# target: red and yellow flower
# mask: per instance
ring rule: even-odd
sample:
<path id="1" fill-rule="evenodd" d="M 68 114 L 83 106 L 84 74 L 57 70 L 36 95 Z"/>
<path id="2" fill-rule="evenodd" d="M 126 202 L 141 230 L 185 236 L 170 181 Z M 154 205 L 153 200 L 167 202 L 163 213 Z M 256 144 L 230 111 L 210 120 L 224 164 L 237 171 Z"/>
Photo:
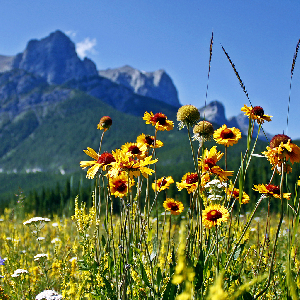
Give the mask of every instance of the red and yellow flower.
<path id="1" fill-rule="evenodd" d="M 156 130 L 163 131 L 165 130 L 168 131 L 172 130 L 174 128 L 174 124 L 173 121 L 168 120 L 166 115 L 162 113 L 158 113 L 154 114 L 151 112 L 150 113 L 146 112 L 145 113 L 142 119 L 146 121 L 146 124 L 153 124 L 151 125 L 155 126 Z"/>
<path id="2" fill-rule="evenodd" d="M 241 131 L 237 128 L 233 127 L 231 128 L 227 128 L 227 126 L 225 123 L 224 125 L 215 131 L 213 135 L 214 140 L 219 144 L 221 144 L 227 146 L 232 146 L 232 145 L 237 143 L 240 138 L 241 140 Z"/>
<path id="3" fill-rule="evenodd" d="M 232 197 L 238 200 L 239 200 L 239 189 L 231 187 L 230 186 L 227 190 L 227 193 L 228 197 Z M 243 191 L 242 196 L 241 202 L 242 204 L 246 204 L 249 203 L 250 199 L 249 195 Z"/>
<path id="4" fill-rule="evenodd" d="M 187 172 L 182 178 L 181 182 L 176 182 L 176 185 L 179 191 L 180 191 L 185 188 L 188 192 L 189 194 L 195 192 L 197 189 L 199 180 L 198 175 L 197 173 L 193 173 Z"/>
<path id="5" fill-rule="evenodd" d="M 87 150 L 83 150 L 86 154 L 94 159 L 94 161 L 81 161 L 80 163 L 80 167 L 84 169 L 87 167 L 90 167 L 87 172 L 87 178 L 92 179 L 93 179 L 95 175 L 101 167 L 104 172 L 109 165 L 110 167 L 112 163 L 116 161 L 112 153 L 105 152 L 100 155 L 94 150 L 92 148 L 88 147 L 87 146 Z"/>
<path id="6" fill-rule="evenodd" d="M 168 198 L 164 201 L 163 205 L 166 211 L 170 211 L 172 215 L 179 215 L 182 211 L 183 213 L 184 208 L 183 203 L 179 201 L 176 201 L 172 198 Z"/>
<path id="7" fill-rule="evenodd" d="M 152 188 L 153 190 L 158 192 L 164 190 L 168 189 L 173 182 L 174 184 L 174 181 L 172 177 L 170 176 L 166 177 L 163 177 L 157 180 L 157 182 L 152 183 Z"/>
<path id="8" fill-rule="evenodd" d="M 268 185 L 262 184 L 257 184 L 259 185 L 254 185 L 254 186 L 253 190 L 266 195 L 271 196 L 275 198 L 281 199 L 280 198 L 280 187 L 272 184 L 266 184 Z M 283 198 L 284 198 L 288 200 L 290 199 L 291 193 L 283 193 Z"/>
<path id="9" fill-rule="evenodd" d="M 226 222 L 227 221 L 229 217 L 229 213 L 227 209 L 223 206 L 218 204 L 214 204 L 207 207 L 202 213 L 202 221 L 204 226 L 208 228 L 211 228 L 217 225 L 221 225 L 222 222 Z"/>
<path id="10" fill-rule="evenodd" d="M 146 155 L 147 150 L 147 146 L 145 144 L 139 143 L 125 143 L 121 148 L 123 152 L 124 152 L 130 156 L 131 156 L 138 159 L 144 159 Z"/>
<path id="11" fill-rule="evenodd" d="M 119 176 L 113 177 L 109 177 L 109 185 L 111 194 L 117 197 L 119 197 L 121 198 L 127 195 L 130 188 L 131 187 L 133 186 L 135 182 L 134 181 L 133 179 L 128 179 L 128 175 L 124 172 L 123 172 L 118 175 Z M 128 183 L 129 185 L 129 189 L 128 188 Z"/>
<path id="12" fill-rule="evenodd" d="M 249 107 L 245 105 L 241 109 L 245 114 L 247 116 L 253 120 L 257 120 L 258 125 L 259 124 L 263 124 L 264 122 L 265 121 L 270 122 L 272 116 L 271 116 L 264 114 L 264 111 L 262 107 L 260 106 Z"/>
<path id="13" fill-rule="evenodd" d="M 108 116 L 103 116 L 100 120 L 97 126 L 97 129 L 106 131 L 111 127 L 112 123 L 112 119 Z"/>
<path id="14" fill-rule="evenodd" d="M 139 143 L 144 144 L 149 148 L 159 148 L 163 146 L 163 142 L 160 142 L 162 141 L 156 139 L 156 141 L 154 136 L 146 135 L 142 133 L 142 134 L 138 136 L 136 142 Z"/>

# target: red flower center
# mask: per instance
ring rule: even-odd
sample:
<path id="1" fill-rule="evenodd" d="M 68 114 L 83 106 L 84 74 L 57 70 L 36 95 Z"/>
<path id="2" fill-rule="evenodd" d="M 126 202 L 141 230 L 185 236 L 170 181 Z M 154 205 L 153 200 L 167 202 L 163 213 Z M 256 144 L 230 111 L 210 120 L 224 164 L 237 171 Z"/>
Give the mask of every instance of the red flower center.
<path id="1" fill-rule="evenodd" d="M 207 164 L 210 169 L 216 165 L 215 161 L 211 158 L 206 158 L 204 162 L 205 162 L 206 166 Z"/>
<path id="2" fill-rule="evenodd" d="M 162 181 L 158 183 L 158 186 L 159 188 L 165 185 L 166 185 L 167 181 L 164 177 Z"/>
<path id="3" fill-rule="evenodd" d="M 233 193 L 232 193 L 235 198 L 239 197 L 239 190 L 234 190 Z"/>
<path id="4" fill-rule="evenodd" d="M 118 180 L 114 182 L 114 186 L 117 191 L 123 193 L 121 192 L 125 192 L 127 188 L 127 185 L 125 181 L 121 180 Z"/>
<path id="5" fill-rule="evenodd" d="M 231 129 L 227 128 L 223 130 L 222 130 L 221 134 L 221 138 L 224 139 L 229 139 L 234 138 L 234 134 Z"/>
<path id="6" fill-rule="evenodd" d="M 256 106 L 254 107 L 253 108 L 253 112 L 255 116 L 262 117 L 264 116 L 264 111 L 262 107 L 260 106 Z"/>
<path id="7" fill-rule="evenodd" d="M 198 177 L 197 173 L 195 173 L 187 175 L 186 180 L 185 180 L 187 184 L 192 184 L 198 182 Z"/>
<path id="8" fill-rule="evenodd" d="M 170 210 L 174 211 L 178 211 L 179 209 L 178 205 L 175 203 L 169 203 L 168 205 L 170 209 Z"/>
<path id="9" fill-rule="evenodd" d="M 141 152 L 138 146 L 134 145 L 132 145 L 128 148 L 128 152 L 129 152 L 136 155 L 141 153 Z"/>
<path id="10" fill-rule="evenodd" d="M 282 134 L 278 134 L 276 135 L 271 139 L 270 143 L 270 147 L 273 148 L 280 146 L 280 145 L 282 141 L 285 145 L 289 140 L 292 142 L 291 138 L 286 135 Z"/>
<path id="11" fill-rule="evenodd" d="M 220 218 L 222 217 L 222 213 L 220 211 L 216 210 L 212 210 L 208 212 L 207 215 L 207 219 L 210 221 L 216 221 Z"/>
<path id="12" fill-rule="evenodd" d="M 150 121 L 156 123 L 158 122 L 160 125 L 166 125 L 166 119 L 167 119 L 165 115 L 161 113 L 157 113 L 152 117 L 151 116 Z"/>
<path id="13" fill-rule="evenodd" d="M 109 128 L 112 124 L 112 119 L 108 116 L 103 116 L 100 120 L 99 124 L 104 128 Z"/>
<path id="14" fill-rule="evenodd" d="M 154 145 L 154 138 L 150 137 L 152 136 L 147 135 L 145 138 L 145 141 L 149 146 Z"/>
<path id="15" fill-rule="evenodd" d="M 271 185 L 273 184 L 268 184 L 267 186 L 266 184 L 266 189 L 271 193 L 279 195 L 280 194 L 280 190 L 279 186 Z"/>
<path id="16" fill-rule="evenodd" d="M 111 153 L 103 152 L 105 153 L 102 153 L 99 157 L 97 161 L 97 163 L 104 165 L 106 165 L 116 161 L 114 157 Z"/>

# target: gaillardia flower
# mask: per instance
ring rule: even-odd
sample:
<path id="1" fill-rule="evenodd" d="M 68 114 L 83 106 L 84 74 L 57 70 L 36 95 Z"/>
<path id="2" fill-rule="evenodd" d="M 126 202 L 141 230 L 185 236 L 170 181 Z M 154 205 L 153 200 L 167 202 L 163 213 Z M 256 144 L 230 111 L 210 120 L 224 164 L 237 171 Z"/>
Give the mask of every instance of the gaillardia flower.
<path id="1" fill-rule="evenodd" d="M 202 221 L 205 227 L 211 228 L 217 225 L 221 225 L 222 222 L 226 222 L 228 220 L 229 214 L 228 210 L 223 206 L 218 204 L 214 204 L 207 207 L 202 213 Z"/>
<path id="2" fill-rule="evenodd" d="M 300 149 L 296 144 L 292 143 L 292 140 L 286 135 L 282 134 L 278 134 L 273 137 L 270 142 L 270 147 L 266 147 L 267 151 L 262 152 L 273 166 L 272 170 L 275 167 L 277 167 L 277 171 L 280 173 L 279 169 L 280 170 L 282 163 L 287 162 L 288 160 L 293 164 L 300 161 Z M 288 171 L 292 168 L 286 168 L 286 171 Z"/>
<path id="3" fill-rule="evenodd" d="M 122 172 L 121 174 L 115 177 L 109 177 L 109 181 L 110 191 L 112 195 L 122 198 L 122 197 L 126 196 L 129 190 L 128 189 L 128 176 L 126 173 Z M 129 189 L 134 185 L 134 181 L 133 179 L 129 179 L 129 185 L 130 185 Z"/>
<path id="4" fill-rule="evenodd" d="M 154 172 L 154 170 L 149 168 L 148 166 L 157 162 L 158 160 L 156 159 L 152 160 L 152 156 L 148 156 L 143 159 L 137 160 L 139 159 L 134 159 L 134 158 L 123 151 L 119 149 L 115 149 L 117 150 L 112 152 L 116 161 L 111 163 L 111 167 L 109 171 L 108 170 L 109 176 L 113 177 L 117 176 L 123 171 L 129 172 L 130 177 L 132 178 L 133 176 L 137 177 L 141 174 L 146 178 Z"/>
<path id="5" fill-rule="evenodd" d="M 227 146 L 232 146 L 232 145 L 237 143 L 240 138 L 241 140 L 241 131 L 238 129 L 234 127 L 230 128 L 227 128 L 227 125 L 224 124 L 224 125 L 215 131 L 213 135 L 214 140 L 219 144 L 221 144 Z"/>
<path id="6" fill-rule="evenodd" d="M 163 205 L 166 211 L 170 211 L 172 215 L 179 215 L 184 209 L 183 203 L 179 201 L 176 201 L 172 198 L 168 198 L 164 201 Z"/>
<path id="7" fill-rule="evenodd" d="M 152 183 L 152 188 L 153 190 L 158 192 L 164 190 L 168 189 L 173 182 L 174 184 L 174 181 L 172 177 L 170 176 L 166 177 L 163 177 L 157 180 L 157 182 Z"/>
<path id="8" fill-rule="evenodd" d="M 89 147 L 87 147 L 87 150 L 83 150 L 85 153 L 94 159 L 94 161 L 81 161 L 80 163 L 80 167 L 84 169 L 87 167 L 90 167 L 87 172 L 87 176 L 86 177 L 90 179 L 93 179 L 95 175 L 101 167 L 103 169 L 101 170 L 106 170 L 107 166 L 111 165 L 111 163 L 116 161 L 113 155 L 110 153 L 105 152 L 100 155 L 96 153 L 96 151 Z"/>
<path id="9" fill-rule="evenodd" d="M 188 192 L 189 194 L 194 192 L 197 188 L 199 179 L 198 180 L 198 175 L 197 173 L 193 173 L 187 172 L 182 178 L 181 182 L 176 182 L 176 185 L 179 191 L 180 191 L 185 188 Z"/>
<path id="10" fill-rule="evenodd" d="M 253 120 L 257 120 L 257 123 L 260 124 L 264 123 L 264 121 L 266 121 L 270 122 L 272 116 L 266 115 L 265 116 L 264 111 L 262 107 L 260 106 L 249 107 L 245 105 L 241 109 L 245 114 L 247 116 Z"/>
<path id="11" fill-rule="evenodd" d="M 194 140 L 198 140 L 199 142 L 203 142 L 211 140 L 214 132 L 214 130 L 213 125 L 209 122 L 204 120 L 199 122 L 194 126 L 193 131 L 194 134 L 193 138 Z"/>
<path id="12" fill-rule="evenodd" d="M 173 121 L 168 120 L 166 115 L 162 113 L 157 113 L 154 115 L 151 111 L 150 113 L 146 112 L 145 113 L 142 119 L 146 121 L 146 124 L 153 124 L 151 125 L 155 126 L 156 130 L 160 131 L 164 131 L 165 130 L 169 131 L 173 129 L 174 125 Z"/>
<path id="13" fill-rule="evenodd" d="M 121 148 L 124 153 L 128 154 L 128 155 L 138 159 L 142 159 L 145 158 L 147 149 L 147 147 L 145 144 L 139 143 L 125 143 Z"/>
<path id="14" fill-rule="evenodd" d="M 108 116 L 103 116 L 100 120 L 98 126 L 97 124 L 97 129 L 106 131 L 111 127 L 112 123 L 112 119 Z"/>
<path id="15" fill-rule="evenodd" d="M 280 199 L 280 187 L 275 185 L 270 184 L 264 185 L 266 184 L 257 184 L 259 185 L 254 185 L 254 186 L 253 190 L 266 195 L 268 196 L 272 196 L 272 197 Z M 283 198 L 284 198 L 288 200 L 290 199 L 291 193 L 283 193 Z"/>
<path id="16" fill-rule="evenodd" d="M 137 137 L 136 142 L 139 143 L 144 144 L 149 148 L 159 148 L 163 146 L 163 142 L 160 142 L 162 141 L 156 139 L 156 141 L 154 136 L 146 135 L 142 133 L 142 134 Z"/>
<path id="17" fill-rule="evenodd" d="M 228 197 L 232 196 L 234 198 L 238 200 L 239 200 L 239 189 L 231 187 L 230 187 L 227 189 L 227 193 Z M 250 198 L 248 194 L 243 191 L 242 196 L 241 203 L 243 204 L 247 204 L 250 200 Z"/>
<path id="18" fill-rule="evenodd" d="M 181 129 L 185 126 L 189 126 L 187 125 L 193 126 L 200 118 L 200 113 L 198 109 L 193 105 L 184 105 L 179 108 L 177 114 L 177 121 L 180 121 L 179 125 L 179 129 Z"/>

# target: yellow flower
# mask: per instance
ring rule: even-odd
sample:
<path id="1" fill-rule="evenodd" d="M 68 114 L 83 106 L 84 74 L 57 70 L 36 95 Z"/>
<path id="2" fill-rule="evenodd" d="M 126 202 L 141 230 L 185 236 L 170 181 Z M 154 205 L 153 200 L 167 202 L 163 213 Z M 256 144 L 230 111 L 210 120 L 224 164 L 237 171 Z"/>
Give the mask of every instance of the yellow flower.
<path id="1" fill-rule="evenodd" d="M 171 212 L 171 214 L 175 215 L 179 215 L 184 209 L 182 202 L 178 201 L 176 201 L 172 198 L 168 198 L 164 201 L 163 205 L 166 210 Z"/>
<path id="2" fill-rule="evenodd" d="M 152 112 L 149 113 L 147 112 L 146 111 L 142 119 L 146 121 L 146 124 L 153 124 L 151 125 L 155 126 L 156 130 L 162 131 L 166 130 L 168 131 L 172 130 L 174 126 L 173 121 L 168 120 L 166 115 L 162 113 L 156 113 L 154 116 Z"/>
<path id="3" fill-rule="evenodd" d="M 119 176 L 114 177 L 110 177 L 109 180 L 110 191 L 112 195 L 116 196 L 121 198 L 127 195 L 128 191 L 128 177 L 126 173 L 122 172 Z M 129 179 L 130 186 L 131 188 L 134 184 L 134 180 L 133 179 Z"/>
<path id="4" fill-rule="evenodd" d="M 275 185 L 270 184 L 264 185 L 266 184 L 257 184 L 259 185 L 254 185 L 254 186 L 253 190 L 257 191 L 260 193 L 265 194 L 272 197 L 280 199 L 280 187 Z M 283 198 L 284 198 L 288 200 L 290 199 L 291 193 L 283 193 Z"/>
<path id="5" fill-rule="evenodd" d="M 232 146 L 232 145 L 237 143 L 240 138 L 241 140 L 241 131 L 238 129 L 234 127 L 230 128 L 227 128 L 227 125 L 224 124 L 224 125 L 215 131 L 213 135 L 214 140 L 219 144 L 221 144 L 227 146 Z"/>
<path id="6" fill-rule="evenodd" d="M 264 111 L 262 107 L 261 106 L 249 107 L 245 105 L 241 108 L 241 112 L 242 111 L 246 113 L 244 114 L 253 120 L 257 120 L 257 123 L 261 124 L 265 122 L 263 121 L 267 121 L 270 122 L 272 116 L 266 115 L 265 116 Z"/>
<path id="7" fill-rule="evenodd" d="M 180 191 L 185 188 L 186 188 L 189 194 L 193 192 L 197 189 L 198 185 L 198 175 L 197 173 L 193 173 L 187 172 L 182 178 L 181 182 L 176 182 L 176 185 L 179 191 Z"/>
<path id="8" fill-rule="evenodd" d="M 90 167 L 87 172 L 87 178 L 92 179 L 93 179 L 95 175 L 101 167 L 104 170 L 106 170 L 107 166 L 111 165 L 111 163 L 116 161 L 113 155 L 110 153 L 105 152 L 100 155 L 95 152 L 96 151 L 89 147 L 87 147 L 87 150 L 83 150 L 86 154 L 96 160 L 92 161 L 81 161 L 80 163 L 80 167 L 84 169 L 87 167 Z"/>
<path id="9" fill-rule="evenodd" d="M 206 208 L 202 213 L 202 221 L 205 227 L 206 227 L 210 228 L 214 226 L 219 225 L 223 222 L 225 222 L 228 220 L 229 214 L 228 210 L 223 206 L 218 204 L 214 204 L 216 205 L 211 205 Z"/>
<path id="10" fill-rule="evenodd" d="M 157 192 L 168 189 L 173 182 L 174 184 L 174 181 L 172 177 L 170 176 L 166 177 L 163 177 L 159 179 L 158 179 L 156 183 L 152 183 L 152 189 L 155 191 L 159 191 Z"/>
<path id="11" fill-rule="evenodd" d="M 136 142 L 138 143 L 147 144 L 145 145 L 149 148 L 159 148 L 163 146 L 163 142 L 160 142 L 162 141 L 156 139 L 156 141 L 154 136 L 146 135 L 142 133 L 142 134 L 138 136 Z"/>
<path id="12" fill-rule="evenodd" d="M 236 199 L 238 200 L 239 198 L 239 189 L 231 187 L 230 186 L 227 190 L 227 195 L 230 197 L 231 196 Z M 250 200 L 250 198 L 248 194 L 243 191 L 241 202 L 243 204 L 247 204 Z"/>
<path id="13" fill-rule="evenodd" d="M 262 152 L 273 166 L 272 169 L 277 166 L 277 172 L 279 167 L 280 169 L 282 164 L 282 163 L 289 160 L 293 164 L 296 162 L 300 162 L 300 147 L 292 143 L 291 139 L 287 136 L 283 134 L 279 134 L 274 136 L 270 142 L 270 147 L 266 147 L 267 151 Z M 287 172 L 291 170 L 291 166 L 290 168 L 286 167 Z M 281 173 L 280 170 L 279 173 Z"/>
<path id="14" fill-rule="evenodd" d="M 120 172 L 124 171 L 129 172 L 131 179 L 133 176 L 137 177 L 141 174 L 146 178 L 154 172 L 154 170 L 149 168 L 148 165 L 156 163 L 158 160 L 156 159 L 152 160 L 152 156 L 148 156 L 146 157 L 142 160 L 135 159 L 126 154 L 125 152 L 119 149 L 116 149 L 116 152 L 112 151 L 113 154 L 116 160 L 116 161 L 111 163 L 112 166 L 108 172 L 109 176 L 113 177 L 118 176 Z"/>
<path id="15" fill-rule="evenodd" d="M 108 130 L 112 124 L 112 119 L 108 116 L 103 116 L 100 120 L 98 126 L 97 124 L 97 129 L 102 130 L 104 130 L 104 132 Z"/>
<path id="16" fill-rule="evenodd" d="M 147 147 L 145 144 L 137 143 L 126 143 L 121 147 L 122 151 L 123 151 L 129 155 L 130 156 L 132 156 L 136 158 L 141 159 L 145 158 L 147 149 Z"/>

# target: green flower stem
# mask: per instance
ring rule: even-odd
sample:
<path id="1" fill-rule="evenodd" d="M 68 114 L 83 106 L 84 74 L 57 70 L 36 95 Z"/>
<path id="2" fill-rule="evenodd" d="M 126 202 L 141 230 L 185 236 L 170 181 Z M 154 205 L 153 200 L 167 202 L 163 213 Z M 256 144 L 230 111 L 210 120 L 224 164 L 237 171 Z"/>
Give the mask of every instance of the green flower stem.
<path id="1" fill-rule="evenodd" d="M 251 222 L 257 209 L 261 202 L 265 197 L 266 196 L 262 195 L 257 202 L 255 207 L 251 215 L 249 220 L 245 226 L 241 235 L 239 239 L 236 243 L 234 248 L 230 255 L 230 256 L 226 264 L 225 269 L 227 269 L 236 250 L 245 234 L 250 225 Z"/>
<path id="2" fill-rule="evenodd" d="M 282 163 L 281 168 L 281 175 L 280 190 L 281 208 L 280 213 L 280 217 L 277 229 L 275 238 L 274 243 L 271 261 L 269 272 L 269 274 L 267 284 L 264 289 L 254 296 L 254 299 L 256 299 L 263 295 L 267 290 L 269 287 L 273 273 L 274 258 L 275 258 L 277 243 L 278 238 L 279 234 L 283 219 L 283 189 L 284 169 L 285 165 L 286 164 Z"/>

